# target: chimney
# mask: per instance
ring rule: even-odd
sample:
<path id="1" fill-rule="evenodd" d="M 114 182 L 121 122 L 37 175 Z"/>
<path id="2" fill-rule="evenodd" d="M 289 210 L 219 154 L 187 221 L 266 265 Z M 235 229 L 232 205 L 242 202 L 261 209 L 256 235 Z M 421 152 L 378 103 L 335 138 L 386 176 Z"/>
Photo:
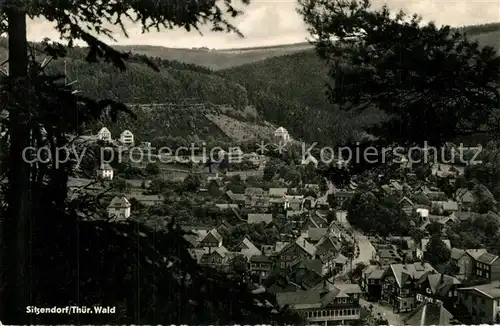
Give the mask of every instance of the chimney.
<path id="1" fill-rule="evenodd" d="M 306 241 L 304 237 L 303 241 L 303 245 L 305 248 L 306 244 Z"/>

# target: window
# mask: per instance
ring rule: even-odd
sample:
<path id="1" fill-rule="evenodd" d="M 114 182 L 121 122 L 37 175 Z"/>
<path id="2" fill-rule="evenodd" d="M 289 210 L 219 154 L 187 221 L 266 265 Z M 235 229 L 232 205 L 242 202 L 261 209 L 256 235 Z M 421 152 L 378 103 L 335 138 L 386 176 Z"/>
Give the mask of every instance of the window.
<path id="1" fill-rule="evenodd" d="M 421 294 L 417 294 L 416 296 L 416 300 L 419 301 L 423 301 L 423 298 Z"/>
<path id="2" fill-rule="evenodd" d="M 485 274 L 485 278 L 489 278 L 489 274 L 487 271 Z"/>
<path id="3" fill-rule="evenodd" d="M 326 316 L 326 312 L 324 309 L 322 312 L 322 317 L 325 317 Z"/>
<path id="4" fill-rule="evenodd" d="M 448 296 L 451 297 L 453 296 L 453 291 L 449 291 Z"/>
<path id="5" fill-rule="evenodd" d="M 342 316 L 343 316 L 343 314 L 344 310 L 339 310 L 339 315 Z"/>
<path id="6" fill-rule="evenodd" d="M 339 315 L 339 311 L 337 310 L 335 310 L 334 313 L 335 316 L 338 316 Z"/>

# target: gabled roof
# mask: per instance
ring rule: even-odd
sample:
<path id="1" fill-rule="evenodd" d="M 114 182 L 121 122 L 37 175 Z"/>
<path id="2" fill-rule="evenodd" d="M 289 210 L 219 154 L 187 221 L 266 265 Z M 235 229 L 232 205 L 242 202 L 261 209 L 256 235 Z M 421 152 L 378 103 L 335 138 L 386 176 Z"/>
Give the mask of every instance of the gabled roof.
<path id="1" fill-rule="evenodd" d="M 402 205 L 406 204 L 412 206 L 412 207 L 416 205 L 407 197 L 405 196 L 400 200 L 399 204 L 404 204 Z"/>
<path id="2" fill-rule="evenodd" d="M 499 258 L 497 257 L 499 256 L 491 254 L 487 252 L 485 252 L 476 259 L 477 261 L 485 264 L 490 265 L 495 261 Z"/>
<path id="3" fill-rule="evenodd" d="M 442 206 L 444 211 L 458 211 L 458 203 L 454 201 L 446 201 L 445 203 L 444 201 Z"/>
<path id="4" fill-rule="evenodd" d="M 441 305 L 424 302 L 418 306 L 407 316 L 403 320 L 404 324 L 409 325 L 419 326 L 432 325 L 449 325 L 450 321 L 453 317 L 452 314 Z"/>
<path id="5" fill-rule="evenodd" d="M 204 242 L 206 238 L 207 239 L 211 240 L 209 239 L 211 238 L 219 242 L 222 242 L 223 240 L 223 238 L 217 230 L 218 229 L 213 229 L 211 230 L 210 230 L 201 242 Z"/>
<path id="6" fill-rule="evenodd" d="M 386 269 L 387 268 L 383 268 L 377 265 L 369 265 L 363 270 L 362 274 L 366 276 L 369 279 L 380 279 L 384 276 Z"/>
<path id="7" fill-rule="evenodd" d="M 262 255 L 262 252 L 245 236 L 243 240 L 236 246 L 236 249 L 243 255 L 249 259 L 253 256 L 258 256 Z"/>
<path id="8" fill-rule="evenodd" d="M 109 129 L 105 127 L 104 127 L 102 128 L 101 128 L 99 132 L 98 133 L 98 134 L 109 133 L 110 133 Z"/>
<path id="9" fill-rule="evenodd" d="M 452 248 L 451 251 L 451 259 L 458 260 L 463 257 L 466 253 L 466 251 L 462 249 L 456 248 Z"/>
<path id="10" fill-rule="evenodd" d="M 288 244 L 279 251 L 283 252 L 295 245 L 299 246 L 302 250 L 303 250 L 311 257 L 315 255 L 317 248 L 306 240 L 304 237 L 300 236 L 293 242 Z"/>
<path id="11" fill-rule="evenodd" d="M 108 206 L 108 208 L 120 209 L 121 208 L 130 208 L 131 206 L 131 205 L 127 198 L 123 196 L 119 197 L 120 196 L 115 196 L 112 200 Z"/>
<path id="12" fill-rule="evenodd" d="M 478 292 L 493 299 L 500 298 L 500 281 L 495 281 L 487 284 L 479 285 L 468 287 L 458 289 L 458 291 L 473 291 Z"/>
<path id="13" fill-rule="evenodd" d="M 432 273 L 437 271 L 429 264 L 424 262 L 419 262 L 411 264 L 391 264 L 389 268 L 392 270 L 394 276 L 399 287 L 403 286 L 402 285 L 408 278 L 412 280 L 418 280 L 427 273 Z"/>
<path id="14" fill-rule="evenodd" d="M 288 188 L 270 188 L 269 191 L 269 196 L 274 197 L 283 197 L 287 194 L 288 190 Z"/>
<path id="15" fill-rule="evenodd" d="M 250 196 L 262 196 L 266 194 L 266 191 L 263 189 L 261 188 L 249 187 L 245 189 L 245 195 Z"/>
<path id="16" fill-rule="evenodd" d="M 460 201 L 464 203 L 472 203 L 476 200 L 474 195 L 472 191 L 466 188 L 458 188 L 455 194 L 455 198 Z"/>
<path id="17" fill-rule="evenodd" d="M 111 170 L 112 171 L 113 169 L 109 164 L 105 163 L 101 163 L 99 169 L 100 170 L 109 170 L 107 171 Z"/>
<path id="18" fill-rule="evenodd" d="M 308 234 L 308 239 L 315 242 L 318 241 L 327 234 L 328 230 L 328 228 L 310 228 L 307 230 Z"/>
<path id="19" fill-rule="evenodd" d="M 473 259 L 477 260 L 482 254 L 487 253 L 487 250 L 485 249 L 466 249 L 467 254 L 469 254 Z"/>
<path id="20" fill-rule="evenodd" d="M 128 130 L 124 130 L 121 134 L 121 136 L 126 135 L 133 135 L 133 134 L 130 130 L 126 129 Z"/>
<path id="21" fill-rule="evenodd" d="M 440 296 L 447 296 L 449 291 L 454 287 L 452 286 L 462 284 L 459 280 L 452 276 L 439 273 L 434 273 L 436 274 L 431 274 L 427 276 L 427 280 L 429 284 L 431 292 Z"/>

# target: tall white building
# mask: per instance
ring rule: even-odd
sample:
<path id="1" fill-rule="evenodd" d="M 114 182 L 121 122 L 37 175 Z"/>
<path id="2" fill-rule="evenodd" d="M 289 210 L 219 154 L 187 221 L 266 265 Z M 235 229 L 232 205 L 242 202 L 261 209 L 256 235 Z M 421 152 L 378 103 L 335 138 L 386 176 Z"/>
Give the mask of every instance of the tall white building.
<path id="1" fill-rule="evenodd" d="M 111 134 L 111 133 L 108 128 L 104 127 L 98 132 L 98 139 L 101 140 L 111 142 L 112 139 Z"/>
<path id="2" fill-rule="evenodd" d="M 108 180 L 112 180 L 114 175 L 114 171 L 112 167 L 108 164 L 104 163 L 102 163 L 97 171 L 97 176 L 99 179 Z"/>
<path id="3" fill-rule="evenodd" d="M 125 145 L 129 146 L 133 146 L 134 142 L 134 136 L 132 132 L 128 130 L 125 130 L 121 133 L 120 138 L 120 142 Z"/>
<path id="4" fill-rule="evenodd" d="M 290 135 L 286 129 L 282 127 L 280 127 L 274 131 L 274 136 L 277 140 L 282 142 L 284 143 L 290 141 Z"/>

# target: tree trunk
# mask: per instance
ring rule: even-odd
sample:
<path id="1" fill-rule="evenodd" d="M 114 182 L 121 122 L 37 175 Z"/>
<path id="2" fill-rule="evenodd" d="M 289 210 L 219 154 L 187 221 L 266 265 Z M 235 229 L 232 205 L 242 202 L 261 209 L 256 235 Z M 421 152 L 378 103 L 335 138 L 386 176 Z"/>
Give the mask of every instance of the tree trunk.
<path id="1" fill-rule="evenodd" d="M 9 187 L 6 196 L 8 206 L 7 213 L 2 222 L 2 232 L 3 248 L 1 266 L 3 270 L 3 288 L 1 294 L 1 306 L 2 322 L 9 324 L 22 323 L 27 319 L 26 308 L 29 303 L 30 287 L 29 268 L 29 252 L 27 245 L 29 238 L 29 222 L 31 218 L 30 183 L 30 165 L 23 160 L 23 149 L 30 146 L 29 105 L 27 93 L 28 85 L 27 79 L 28 75 L 27 32 L 26 25 L 26 15 L 21 3 L 20 5 L 5 9 L 8 21 L 9 67 L 9 75 L 17 90 L 12 92 L 11 105 L 18 105 L 10 111 L 10 168 L 8 176 Z"/>

